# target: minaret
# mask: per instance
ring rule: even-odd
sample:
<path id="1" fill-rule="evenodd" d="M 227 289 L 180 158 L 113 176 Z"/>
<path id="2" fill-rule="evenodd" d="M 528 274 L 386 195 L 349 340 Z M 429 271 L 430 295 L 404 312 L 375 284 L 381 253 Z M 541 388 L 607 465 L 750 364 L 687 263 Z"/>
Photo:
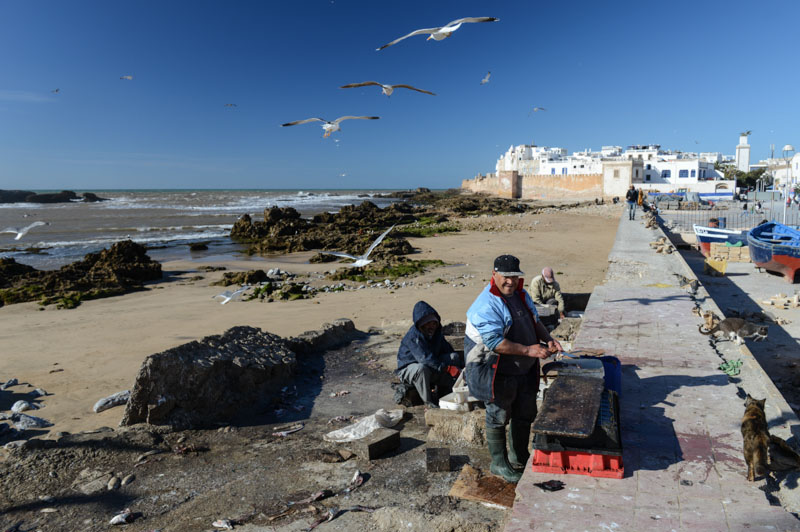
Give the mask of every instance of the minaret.
<path id="1" fill-rule="evenodd" d="M 736 148 L 736 161 L 735 161 L 737 170 L 744 172 L 749 172 L 750 150 L 750 146 L 748 143 L 748 137 L 751 131 L 747 131 L 741 134 L 740 133 L 739 143 Z"/>

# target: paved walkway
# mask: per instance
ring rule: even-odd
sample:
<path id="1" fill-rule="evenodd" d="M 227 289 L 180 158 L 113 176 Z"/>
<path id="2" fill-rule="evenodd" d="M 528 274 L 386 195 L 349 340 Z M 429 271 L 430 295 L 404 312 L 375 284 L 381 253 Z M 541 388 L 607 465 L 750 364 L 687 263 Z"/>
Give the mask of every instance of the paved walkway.
<path id="1" fill-rule="evenodd" d="M 529 465 L 517 488 L 517 500 L 505 529 L 510 532 L 535 530 L 678 531 L 800 530 L 800 521 L 779 505 L 774 482 L 747 482 L 740 427 L 745 392 L 742 383 L 730 379 L 717 368 L 721 361 L 719 351 L 696 331 L 702 320 L 691 313 L 695 303 L 673 274 L 690 275 L 679 255 L 659 255 L 647 245 L 662 233 L 645 229 L 640 220 L 632 222 L 623 216 L 612 251 L 605 284 L 594 290 L 573 348 L 602 349 L 622 360 L 621 420 L 625 473 L 624 479 L 605 479 L 579 475 L 556 475 L 532 473 Z M 557 477 L 566 483 L 566 489 L 556 492 L 544 492 L 532 484 Z"/>

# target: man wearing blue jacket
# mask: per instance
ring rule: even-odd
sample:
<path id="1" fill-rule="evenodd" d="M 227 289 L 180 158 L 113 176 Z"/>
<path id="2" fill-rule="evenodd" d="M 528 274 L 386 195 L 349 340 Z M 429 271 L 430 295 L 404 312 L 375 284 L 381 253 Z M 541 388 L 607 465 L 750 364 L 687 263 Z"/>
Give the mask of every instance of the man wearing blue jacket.
<path id="1" fill-rule="evenodd" d="M 414 323 L 402 340 L 397 356 L 398 366 L 396 373 L 404 384 L 414 386 L 425 404 L 430 407 L 438 407 L 438 398 L 449 393 L 463 366 L 461 357 L 444 338 L 439 314 L 426 302 L 420 301 L 415 304 L 413 311 Z M 437 388 L 437 394 L 432 393 L 434 384 Z"/>
<path id="2" fill-rule="evenodd" d="M 529 456 L 528 448 L 531 425 L 537 413 L 536 399 L 539 386 L 539 359 L 544 359 L 562 350 L 560 343 L 553 339 L 540 321 L 531 297 L 523 288 L 524 282 L 518 259 L 511 255 L 501 255 L 495 259 L 490 282 L 478 296 L 468 310 L 464 351 L 466 358 L 465 378 L 472 396 L 486 403 L 486 438 L 492 460 L 490 471 L 510 482 L 518 482 Z M 510 426 L 511 446 L 506 447 L 506 424 Z"/>

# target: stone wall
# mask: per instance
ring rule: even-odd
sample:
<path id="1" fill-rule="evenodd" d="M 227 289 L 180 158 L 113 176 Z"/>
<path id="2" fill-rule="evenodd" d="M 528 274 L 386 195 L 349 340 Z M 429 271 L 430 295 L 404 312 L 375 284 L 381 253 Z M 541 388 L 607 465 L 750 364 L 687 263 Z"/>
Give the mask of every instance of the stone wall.
<path id="1" fill-rule="evenodd" d="M 461 188 L 473 192 L 481 192 L 502 197 L 526 199 L 569 199 L 584 198 L 589 199 L 603 196 L 603 174 L 553 175 L 525 175 L 521 176 L 515 171 L 510 172 L 502 171 L 499 175 L 479 176 L 473 179 L 463 180 Z"/>

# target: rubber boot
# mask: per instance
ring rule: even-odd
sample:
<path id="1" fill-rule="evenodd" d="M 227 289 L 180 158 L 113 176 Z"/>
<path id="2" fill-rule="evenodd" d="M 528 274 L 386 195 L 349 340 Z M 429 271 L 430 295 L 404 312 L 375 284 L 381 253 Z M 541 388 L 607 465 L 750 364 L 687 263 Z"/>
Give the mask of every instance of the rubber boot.
<path id="1" fill-rule="evenodd" d="M 502 477 L 508 482 L 517 483 L 523 474 L 519 471 L 515 471 L 508 462 L 508 458 L 506 446 L 506 434 L 505 427 L 495 428 L 486 427 L 486 437 L 488 446 L 492 461 L 490 468 L 491 473 Z"/>
<path id="2" fill-rule="evenodd" d="M 511 443 L 509 446 L 508 456 L 510 465 L 516 470 L 523 471 L 530 456 L 528 449 L 530 438 L 531 423 L 527 423 L 512 419 L 510 422 L 510 435 Z"/>

